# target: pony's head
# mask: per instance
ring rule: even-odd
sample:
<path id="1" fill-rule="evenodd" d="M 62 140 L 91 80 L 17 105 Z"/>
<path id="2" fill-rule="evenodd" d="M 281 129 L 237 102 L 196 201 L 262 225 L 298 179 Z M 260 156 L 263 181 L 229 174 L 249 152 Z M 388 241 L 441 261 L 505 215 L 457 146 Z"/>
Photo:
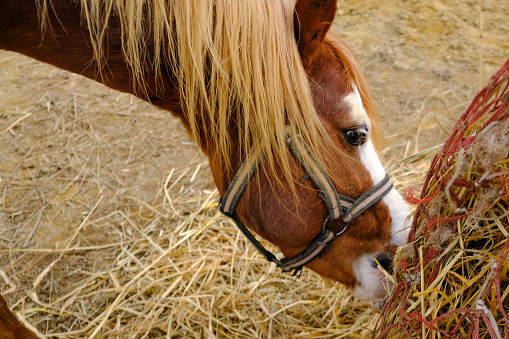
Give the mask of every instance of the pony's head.
<path id="1" fill-rule="evenodd" d="M 333 218 L 315 177 L 307 178 L 309 172 L 288 145 L 288 138 L 308 149 L 315 167 L 321 169 L 333 187 L 325 199 L 341 196 L 354 205 L 376 186 L 385 179 L 385 173 L 376 153 L 377 118 L 368 89 L 359 67 L 345 44 L 330 31 L 336 8 L 336 0 L 259 0 L 128 1 L 116 0 L 116 15 L 124 33 L 125 57 L 135 78 L 141 81 L 144 77 L 143 50 L 148 43 L 153 44 L 154 57 L 147 59 L 155 66 L 154 73 L 170 91 L 177 90 L 180 100 L 180 118 L 209 158 L 215 183 L 222 197 L 249 153 L 255 148 L 263 158 L 254 175 L 241 193 L 234 212 L 239 221 L 281 249 L 286 258 L 297 255 L 313 244 L 320 247 L 316 240 L 323 228 L 335 234 L 341 233 L 319 257 L 306 264 L 308 268 L 353 288 L 356 296 L 366 299 L 383 295 L 382 274 L 375 262 L 389 265 L 396 246 L 404 244 L 407 233 L 401 229 L 409 211 L 400 195 L 390 186 L 381 199 L 364 210 L 360 208 L 350 221 L 343 215 Z M 92 14 L 105 6 L 88 6 L 89 1 L 82 1 L 83 12 Z M 104 32 L 91 26 L 88 31 Z M 166 107 L 163 99 L 159 106 Z"/>
<path id="2" fill-rule="evenodd" d="M 384 197 L 358 215 L 349 224 L 340 218 L 324 223 L 329 214 L 319 189 L 302 165 L 289 150 L 284 133 L 284 128 L 306 140 L 312 153 L 331 180 L 338 194 L 356 200 L 383 180 L 386 175 L 376 152 L 377 116 L 366 84 L 359 68 L 347 46 L 329 30 L 336 12 L 336 0 L 298 0 L 291 13 L 293 33 L 285 40 L 279 38 L 278 45 L 269 46 L 271 53 L 284 53 L 284 55 L 265 56 L 260 67 L 254 62 L 248 89 L 254 90 L 253 107 L 248 107 L 236 100 L 232 102 L 238 109 L 234 119 L 229 122 L 229 137 L 233 140 L 228 149 L 233 171 L 229 171 L 217 147 L 204 147 L 210 158 L 212 171 L 222 197 L 251 148 L 260 147 L 265 156 L 239 200 L 234 214 L 252 230 L 279 247 L 287 258 L 303 252 L 320 235 L 323 226 L 335 233 L 341 233 L 348 224 L 348 228 L 330 244 L 325 252 L 305 266 L 324 276 L 339 281 L 353 289 L 356 296 L 363 299 L 377 298 L 384 295 L 383 275 L 376 262 L 389 267 L 396 247 L 405 243 L 407 233 L 402 228 L 409 211 L 401 196 L 391 187 Z M 257 85 L 265 86 L 265 97 L 282 105 L 264 105 L 261 114 L 257 110 Z M 261 27 L 269 23 L 260 23 L 259 39 L 267 39 L 263 42 L 270 45 L 273 41 Z M 248 50 L 251 59 L 256 59 L 259 53 L 270 53 L 257 45 L 261 51 Z M 288 85 L 279 78 L 283 76 L 293 77 Z M 292 43 L 298 63 L 292 63 Z M 283 90 L 273 87 L 274 82 L 284 86 Z M 271 1 L 279 8 L 284 1 Z M 279 18 L 285 26 L 284 10 Z M 267 14 L 267 21 L 277 19 Z M 240 58 L 249 56 L 240 51 Z M 283 93 L 284 99 L 278 98 L 278 93 Z M 282 58 L 286 64 L 280 66 Z"/>

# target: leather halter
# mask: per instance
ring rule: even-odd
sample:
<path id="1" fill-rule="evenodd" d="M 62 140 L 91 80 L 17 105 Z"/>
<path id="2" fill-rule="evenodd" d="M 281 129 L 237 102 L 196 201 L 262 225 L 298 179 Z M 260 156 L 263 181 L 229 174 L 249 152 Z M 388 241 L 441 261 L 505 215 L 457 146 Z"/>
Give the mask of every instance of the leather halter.
<path id="1" fill-rule="evenodd" d="M 302 138 L 287 136 L 287 142 L 292 153 L 304 168 L 307 173 L 319 190 L 319 195 L 324 201 L 327 207 L 328 215 L 323 223 L 321 232 L 307 248 L 296 256 L 279 260 L 261 244 L 238 218 L 235 211 L 236 206 L 249 182 L 263 159 L 263 153 L 260 147 L 255 147 L 246 158 L 228 188 L 223 198 L 220 198 L 218 209 L 225 215 L 233 220 L 238 228 L 267 260 L 274 263 L 285 272 L 291 272 L 295 275 L 301 271 L 302 267 L 318 257 L 321 257 L 331 243 L 340 235 L 346 231 L 351 222 L 368 208 L 377 202 L 392 189 L 393 184 L 388 175 L 378 184 L 355 200 L 338 194 L 332 182 L 329 177 L 313 155 L 309 147 Z M 344 221 L 344 228 L 338 233 L 332 232 L 326 228 L 328 222 L 340 218 Z"/>

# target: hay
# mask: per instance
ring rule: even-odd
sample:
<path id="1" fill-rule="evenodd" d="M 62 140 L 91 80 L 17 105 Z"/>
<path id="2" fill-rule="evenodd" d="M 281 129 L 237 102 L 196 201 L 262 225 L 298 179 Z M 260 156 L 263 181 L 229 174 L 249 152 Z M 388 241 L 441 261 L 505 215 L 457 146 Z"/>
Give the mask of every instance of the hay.
<path id="1" fill-rule="evenodd" d="M 438 338 L 442 337 L 495 338 L 509 337 L 509 149 L 509 59 L 501 69 L 494 74 L 488 86 L 480 92 L 453 130 L 448 140 L 434 158 L 419 199 L 412 198 L 411 193 L 408 198 L 418 205 L 409 239 L 409 244 L 398 253 L 394 278 L 397 284 L 393 293 L 383 310 L 374 336 L 381 338 Z"/>

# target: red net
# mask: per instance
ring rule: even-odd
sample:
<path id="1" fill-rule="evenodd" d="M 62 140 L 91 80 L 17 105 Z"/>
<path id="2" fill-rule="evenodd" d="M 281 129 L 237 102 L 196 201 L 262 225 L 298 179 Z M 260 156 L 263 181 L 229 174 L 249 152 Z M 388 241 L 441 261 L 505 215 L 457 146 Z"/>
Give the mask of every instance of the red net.
<path id="1" fill-rule="evenodd" d="M 383 309 L 373 337 L 382 338 L 509 338 L 509 110 L 509 59 L 500 70 L 493 75 L 488 85 L 476 97 L 457 123 L 448 139 L 433 160 L 419 199 L 414 196 L 415 188 L 406 191 L 407 201 L 418 205 L 406 247 L 398 255 L 394 278 L 396 282 L 395 289 Z"/>

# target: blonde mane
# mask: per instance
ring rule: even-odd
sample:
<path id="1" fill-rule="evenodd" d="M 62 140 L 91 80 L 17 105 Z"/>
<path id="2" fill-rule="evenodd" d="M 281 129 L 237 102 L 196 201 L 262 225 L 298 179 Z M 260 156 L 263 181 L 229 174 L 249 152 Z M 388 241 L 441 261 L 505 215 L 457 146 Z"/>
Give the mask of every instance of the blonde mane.
<path id="1" fill-rule="evenodd" d="M 307 76 L 303 68 L 293 30 L 294 0 L 79 0 L 83 25 L 89 32 L 95 60 L 100 67 L 105 65 L 107 27 L 112 17 L 117 17 L 121 25 L 123 52 L 131 73 L 133 90 L 143 97 L 147 90 L 144 84 L 147 78 L 147 69 L 156 76 L 156 80 L 160 77 L 163 69 L 170 69 L 176 77 L 185 119 L 192 136 L 203 147 L 210 146 L 225 167 L 232 163 L 230 159 L 233 152 L 239 152 L 242 159 L 254 145 L 260 145 L 266 154 L 267 164 L 274 172 L 277 164 L 283 169 L 285 179 L 291 179 L 290 158 L 286 141 L 286 129 L 289 125 L 293 133 L 302 135 L 319 159 L 323 159 L 324 140 L 330 140 L 320 122 L 314 107 Z M 374 112 L 367 88 L 357 65 L 350 63 L 350 52 L 340 40 L 335 40 L 350 77 L 357 83 L 370 112 Z M 49 0 L 36 0 L 42 12 L 39 18 L 46 18 Z M 233 139 L 240 144 L 240 149 L 233 149 Z M 238 130 L 238 135 L 231 135 L 232 130 Z M 42 27 L 47 19 L 40 19 Z"/>

